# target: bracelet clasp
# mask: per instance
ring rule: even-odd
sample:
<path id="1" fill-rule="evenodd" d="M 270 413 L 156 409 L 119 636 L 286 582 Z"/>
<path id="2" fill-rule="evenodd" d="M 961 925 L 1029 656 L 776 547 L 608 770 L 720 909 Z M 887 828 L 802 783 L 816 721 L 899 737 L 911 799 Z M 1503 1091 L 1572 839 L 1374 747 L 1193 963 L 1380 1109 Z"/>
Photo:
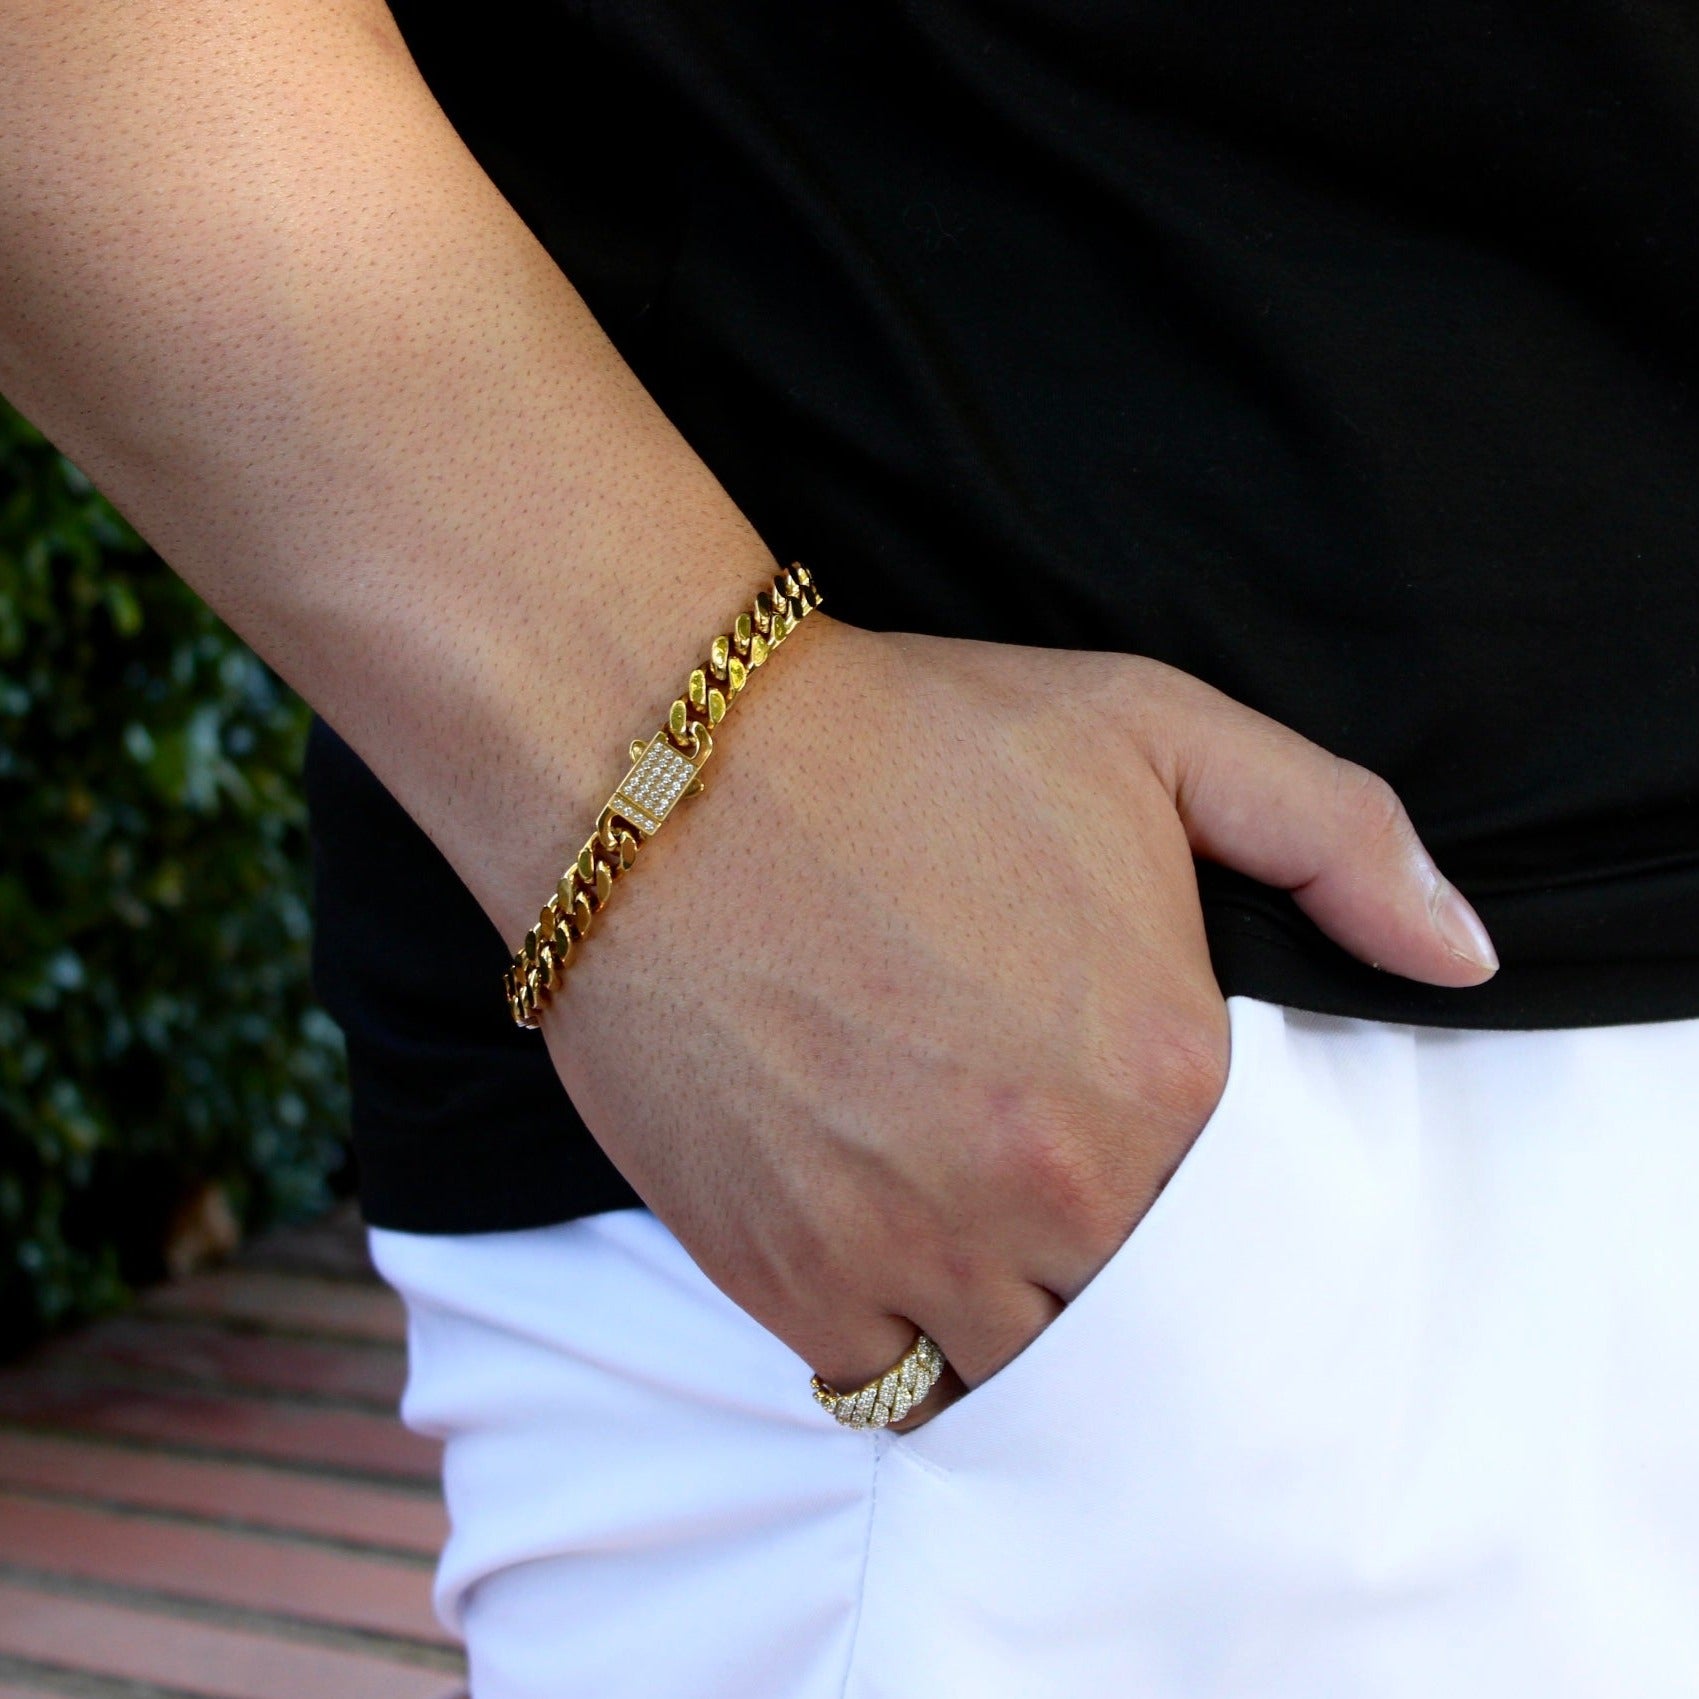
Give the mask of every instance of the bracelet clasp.
<path id="1" fill-rule="evenodd" d="M 696 774 L 712 752 L 712 741 L 705 727 L 697 725 L 697 750 L 693 756 L 675 747 L 664 727 L 645 744 L 635 739 L 630 748 L 635 758 L 632 766 L 605 806 L 632 825 L 644 839 L 654 834 L 681 797 L 698 793 L 703 787 Z"/>

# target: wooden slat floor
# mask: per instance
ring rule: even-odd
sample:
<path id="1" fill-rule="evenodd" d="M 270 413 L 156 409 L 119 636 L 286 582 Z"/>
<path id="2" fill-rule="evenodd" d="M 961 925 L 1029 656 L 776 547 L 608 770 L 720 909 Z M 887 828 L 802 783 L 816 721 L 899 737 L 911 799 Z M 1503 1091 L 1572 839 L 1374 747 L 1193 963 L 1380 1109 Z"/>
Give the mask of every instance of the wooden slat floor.
<path id="1" fill-rule="evenodd" d="M 368 1267 L 358 1217 L 346 1207 L 320 1223 L 264 1238 L 228 1266 L 149 1293 L 130 1312 L 85 1327 L 0 1370 L 0 1699 L 465 1699 L 462 1653 L 430 1611 L 431 1564 L 447 1530 L 436 1483 L 436 1447 L 405 1431 L 395 1413 L 405 1371 L 403 1309 Z"/>

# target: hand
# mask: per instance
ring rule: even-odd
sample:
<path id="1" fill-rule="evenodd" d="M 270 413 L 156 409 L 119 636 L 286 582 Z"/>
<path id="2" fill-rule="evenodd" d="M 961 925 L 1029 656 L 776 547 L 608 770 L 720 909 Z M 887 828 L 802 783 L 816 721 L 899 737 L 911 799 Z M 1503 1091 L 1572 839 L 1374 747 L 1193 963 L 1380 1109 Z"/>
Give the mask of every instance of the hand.
<path id="1" fill-rule="evenodd" d="M 734 707 L 696 797 L 644 853 L 541 1021 L 562 1078 L 601 1145 L 712 1280 L 834 1385 L 850 1389 L 884 1372 L 925 1328 L 954 1369 L 901 1427 L 918 1426 L 1015 1356 L 1101 1268 L 1147 1210 L 1218 1103 L 1226 1077 L 1229 1019 L 1206 952 L 1193 852 L 1292 891 L 1307 914 L 1349 952 L 1410 977 L 1452 987 L 1480 983 L 1496 965 L 1477 919 L 1434 869 L 1394 792 L 1381 780 L 1172 667 L 1138 657 L 866 631 L 812 613 Z M 1455 944 L 1478 934 L 1485 962 L 1459 955 L 1434 918 L 1449 915 Z"/>

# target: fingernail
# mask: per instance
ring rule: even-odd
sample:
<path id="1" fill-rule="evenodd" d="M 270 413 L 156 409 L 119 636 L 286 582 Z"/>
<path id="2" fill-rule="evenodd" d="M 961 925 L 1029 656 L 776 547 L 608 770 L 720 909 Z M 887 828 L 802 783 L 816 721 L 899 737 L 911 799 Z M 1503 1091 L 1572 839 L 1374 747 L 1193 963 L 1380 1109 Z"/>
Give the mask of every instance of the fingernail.
<path id="1" fill-rule="evenodd" d="M 1489 935 L 1475 910 L 1451 883 L 1441 876 L 1435 884 L 1430 900 L 1430 914 L 1437 932 L 1452 953 L 1474 965 L 1496 973 L 1500 963 Z"/>

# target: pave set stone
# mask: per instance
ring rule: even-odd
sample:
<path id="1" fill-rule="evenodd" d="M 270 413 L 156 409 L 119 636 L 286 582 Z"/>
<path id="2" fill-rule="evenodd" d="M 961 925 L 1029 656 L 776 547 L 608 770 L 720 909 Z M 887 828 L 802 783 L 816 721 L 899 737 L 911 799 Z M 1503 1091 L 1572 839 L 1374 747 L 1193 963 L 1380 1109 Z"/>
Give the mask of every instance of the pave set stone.
<path id="1" fill-rule="evenodd" d="M 646 834 L 654 832 L 693 778 L 695 770 L 690 760 L 671 747 L 661 738 L 650 744 L 616 792 L 615 805 Z"/>

